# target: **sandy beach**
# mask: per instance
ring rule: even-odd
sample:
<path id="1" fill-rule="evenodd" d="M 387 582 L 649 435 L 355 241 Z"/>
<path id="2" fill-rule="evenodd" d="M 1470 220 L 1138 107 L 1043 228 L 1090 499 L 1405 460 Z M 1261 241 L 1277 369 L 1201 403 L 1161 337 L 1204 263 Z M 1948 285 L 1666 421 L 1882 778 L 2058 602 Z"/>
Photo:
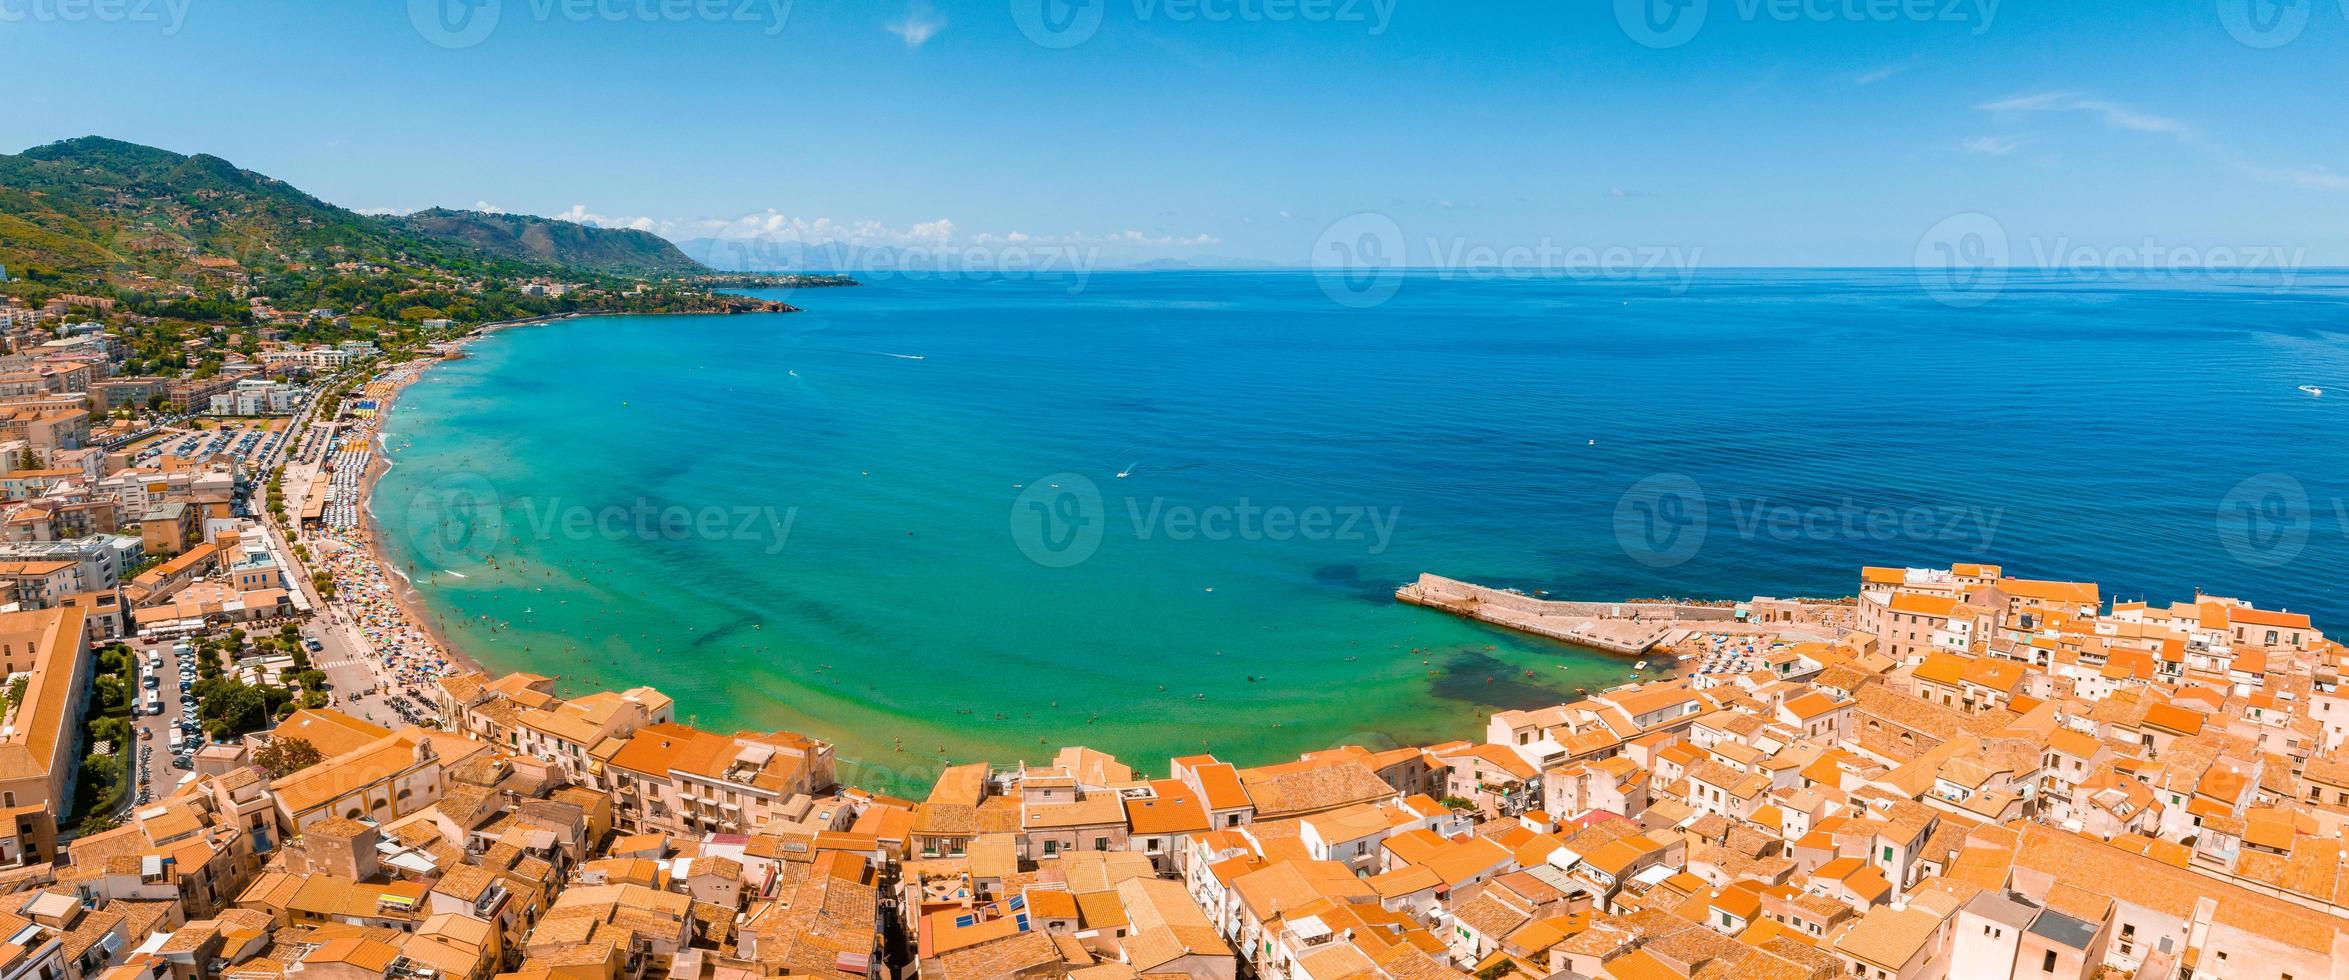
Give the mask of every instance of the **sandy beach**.
<path id="1" fill-rule="evenodd" d="M 425 691 L 436 676 L 480 670 L 480 666 L 432 625 L 414 588 L 399 574 L 381 544 L 382 529 L 370 506 L 374 488 L 390 464 L 379 441 L 380 425 L 404 388 L 422 376 L 435 361 L 425 360 L 398 365 L 368 384 L 361 394 L 377 403 L 372 417 L 355 420 L 337 435 L 342 444 L 368 446 L 373 453 L 356 484 L 359 524 L 351 528 L 322 530 L 303 538 L 313 544 L 313 568 L 327 572 L 335 584 L 334 610 L 338 627 L 349 629 L 359 648 L 368 651 L 369 664 L 386 687 L 407 687 Z"/>

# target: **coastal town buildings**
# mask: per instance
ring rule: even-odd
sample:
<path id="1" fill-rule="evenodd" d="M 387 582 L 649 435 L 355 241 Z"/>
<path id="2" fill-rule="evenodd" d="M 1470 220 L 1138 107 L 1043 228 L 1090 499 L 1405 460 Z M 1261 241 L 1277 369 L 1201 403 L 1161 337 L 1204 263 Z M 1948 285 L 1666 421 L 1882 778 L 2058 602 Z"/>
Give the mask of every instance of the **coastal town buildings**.
<path id="1" fill-rule="evenodd" d="M 1483 731 L 1432 744 L 1317 746 L 1289 760 L 1200 752 L 1163 760 L 1122 759 L 1084 745 L 949 766 L 907 790 L 846 784 L 832 742 L 812 733 L 707 731 L 655 686 L 596 692 L 530 672 L 493 675 L 451 663 L 407 616 L 349 512 L 359 476 L 318 467 L 300 478 L 286 529 L 238 513 L 250 476 L 235 460 L 89 460 L 24 440 L 45 465 L 74 473 L 29 491 L 0 526 L 0 670 L 25 680 L 0 726 L 0 977 L 283 980 L 315 971 L 332 980 L 750 980 L 767 977 L 1382 978 L 2172 978 L 2349 979 L 2348 651 L 2305 616 L 2222 595 L 2112 602 L 2095 583 L 2018 578 L 1999 565 L 1862 569 L 1851 599 L 1689 603 L 1550 603 L 1427 576 L 1406 601 L 1651 660 L 1630 683 L 1491 714 Z M 83 766 L 109 757 L 80 739 L 98 646 L 116 636 L 216 636 L 230 626 L 304 622 L 355 652 L 332 668 L 365 676 L 192 753 L 183 778 L 104 825 L 61 833 Z M 317 456 L 366 469 L 373 412 L 330 431 Z M 241 678 L 286 677 L 292 664 L 259 652 L 224 668 Z M 398 387 L 379 381 L 359 393 L 379 407 Z"/>

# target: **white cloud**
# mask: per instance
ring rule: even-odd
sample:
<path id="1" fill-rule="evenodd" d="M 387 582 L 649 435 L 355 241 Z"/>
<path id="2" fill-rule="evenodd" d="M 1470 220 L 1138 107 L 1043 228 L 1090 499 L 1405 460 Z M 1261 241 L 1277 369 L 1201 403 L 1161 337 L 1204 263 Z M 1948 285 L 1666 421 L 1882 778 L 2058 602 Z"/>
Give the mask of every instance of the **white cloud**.
<path id="1" fill-rule="evenodd" d="M 2067 92 L 2045 92 L 1986 103 L 1976 107 L 1983 111 L 2008 113 L 2081 112 L 2093 114 L 2112 127 L 2136 131 L 2169 135 L 2181 138 L 2191 137 L 2193 131 L 2183 123 L 2176 120 L 2135 110 L 2117 103 Z"/>
<path id="2" fill-rule="evenodd" d="M 919 48 L 946 27 L 948 22 L 944 15 L 937 13 L 927 0 L 914 0 L 903 19 L 884 25 L 889 32 L 898 36 L 911 48 Z"/>
<path id="3" fill-rule="evenodd" d="M 2322 166 L 2313 166 L 2276 169 L 2261 167 L 2246 162 L 2239 164 L 2245 173 L 2262 182 L 2285 184 L 2314 190 L 2335 191 L 2349 191 L 2349 177 L 2332 171 Z"/>
<path id="4" fill-rule="evenodd" d="M 2003 156 L 2009 154 L 2023 146 L 2026 142 L 2025 138 L 1993 135 L 1979 137 L 1965 141 L 1962 145 L 1965 152 L 1984 155 Z"/>
<path id="5" fill-rule="evenodd" d="M 1980 104 L 1977 110 L 1998 113 L 2090 113 L 2112 128 L 2164 136 L 2181 145 L 2197 151 L 2255 181 L 2330 192 L 2349 191 L 2349 178 L 2321 166 L 2271 164 L 2249 158 L 2229 146 L 2209 140 L 2188 124 L 2175 119 L 2144 112 L 2119 103 L 2069 92 L 2046 92 Z"/>
<path id="6" fill-rule="evenodd" d="M 386 207 L 354 208 L 355 213 L 371 216 L 390 216 L 403 215 L 410 212 L 403 209 Z"/>
<path id="7" fill-rule="evenodd" d="M 662 229 L 666 223 L 642 216 L 626 218 L 616 218 L 589 212 L 584 204 L 574 204 L 571 208 L 561 213 L 547 216 L 553 219 L 597 227 L 612 228 L 624 228 L 650 232 Z"/>
<path id="8" fill-rule="evenodd" d="M 769 209 L 731 219 L 704 219 L 687 223 L 682 230 L 708 237 L 754 239 L 807 243 L 838 243 L 875 246 L 926 246 L 944 244 L 953 238 L 954 222 L 943 218 L 919 223 L 903 228 L 892 228 L 880 222 L 867 220 L 843 222 L 827 217 L 809 218 L 789 215 L 777 210 Z"/>
<path id="9" fill-rule="evenodd" d="M 1886 80 L 1906 70 L 1908 65 L 1891 65 L 1859 73 L 1852 77 L 1854 84 L 1861 86 L 1873 85 Z"/>
<path id="10" fill-rule="evenodd" d="M 675 226 L 680 235 L 729 239 L 752 239 L 805 244 L 840 244 L 869 247 L 940 248 L 970 245 L 1005 245 L 1038 247 L 1076 245 L 1118 245 L 1148 247 L 1183 247 L 1216 244 L 1220 241 L 1213 235 L 1152 234 L 1130 229 L 1108 234 L 1074 232 L 1057 236 L 1020 231 L 964 233 L 951 219 L 941 218 L 897 228 L 872 220 L 840 221 L 828 217 L 802 218 L 771 209 L 731 219 L 704 219 Z"/>

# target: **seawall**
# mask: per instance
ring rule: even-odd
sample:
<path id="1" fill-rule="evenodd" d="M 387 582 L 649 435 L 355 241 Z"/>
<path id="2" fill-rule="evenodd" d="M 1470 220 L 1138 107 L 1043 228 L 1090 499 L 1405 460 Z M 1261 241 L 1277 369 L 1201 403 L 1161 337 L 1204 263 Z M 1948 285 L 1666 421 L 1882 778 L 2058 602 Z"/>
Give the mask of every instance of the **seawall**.
<path id="1" fill-rule="evenodd" d="M 1627 656 L 1643 655 L 1678 631 L 1707 623 L 1736 623 L 1734 608 L 1663 603 L 1564 601 L 1546 600 L 1425 573 L 1396 591 L 1398 601 L 1431 608 L 1520 631 Z"/>

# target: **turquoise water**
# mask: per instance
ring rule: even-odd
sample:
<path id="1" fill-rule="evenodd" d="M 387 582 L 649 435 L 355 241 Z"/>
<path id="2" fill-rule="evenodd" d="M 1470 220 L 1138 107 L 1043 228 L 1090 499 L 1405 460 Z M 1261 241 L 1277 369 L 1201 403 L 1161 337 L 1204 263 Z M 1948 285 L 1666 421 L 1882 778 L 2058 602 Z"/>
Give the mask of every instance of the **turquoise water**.
<path id="1" fill-rule="evenodd" d="M 386 426 L 395 461 L 373 504 L 397 555 L 454 641 L 492 668 L 555 673 L 571 691 L 652 683 L 710 729 L 791 727 L 836 740 L 863 782 L 907 790 L 945 761 L 1041 759 L 1059 744 L 1092 744 L 1147 768 L 1201 747 L 1253 763 L 1340 741 L 1387 744 L 1476 735 L 1493 707 L 1538 705 L 1626 677 L 1622 661 L 1395 604 L 1392 589 L 1423 571 L 1586 598 L 1849 594 L 1859 565 L 2001 561 L 2020 574 L 2101 579 L 2110 595 L 2240 594 L 2340 621 L 2334 575 L 2349 552 L 2330 502 L 2349 493 L 2349 349 L 2342 346 L 2347 278 L 2138 284 L 2021 280 L 1979 309 L 1944 308 L 1895 272 L 1710 273 L 1682 294 L 1664 283 L 1468 282 L 1415 277 L 1382 307 L 1342 308 L 1304 274 L 1129 273 L 1029 282 L 892 281 L 785 295 L 803 314 L 720 317 L 613 317 L 501 332 L 409 389 Z M 2339 396 L 2312 398 L 2295 385 L 2338 383 Z"/>

